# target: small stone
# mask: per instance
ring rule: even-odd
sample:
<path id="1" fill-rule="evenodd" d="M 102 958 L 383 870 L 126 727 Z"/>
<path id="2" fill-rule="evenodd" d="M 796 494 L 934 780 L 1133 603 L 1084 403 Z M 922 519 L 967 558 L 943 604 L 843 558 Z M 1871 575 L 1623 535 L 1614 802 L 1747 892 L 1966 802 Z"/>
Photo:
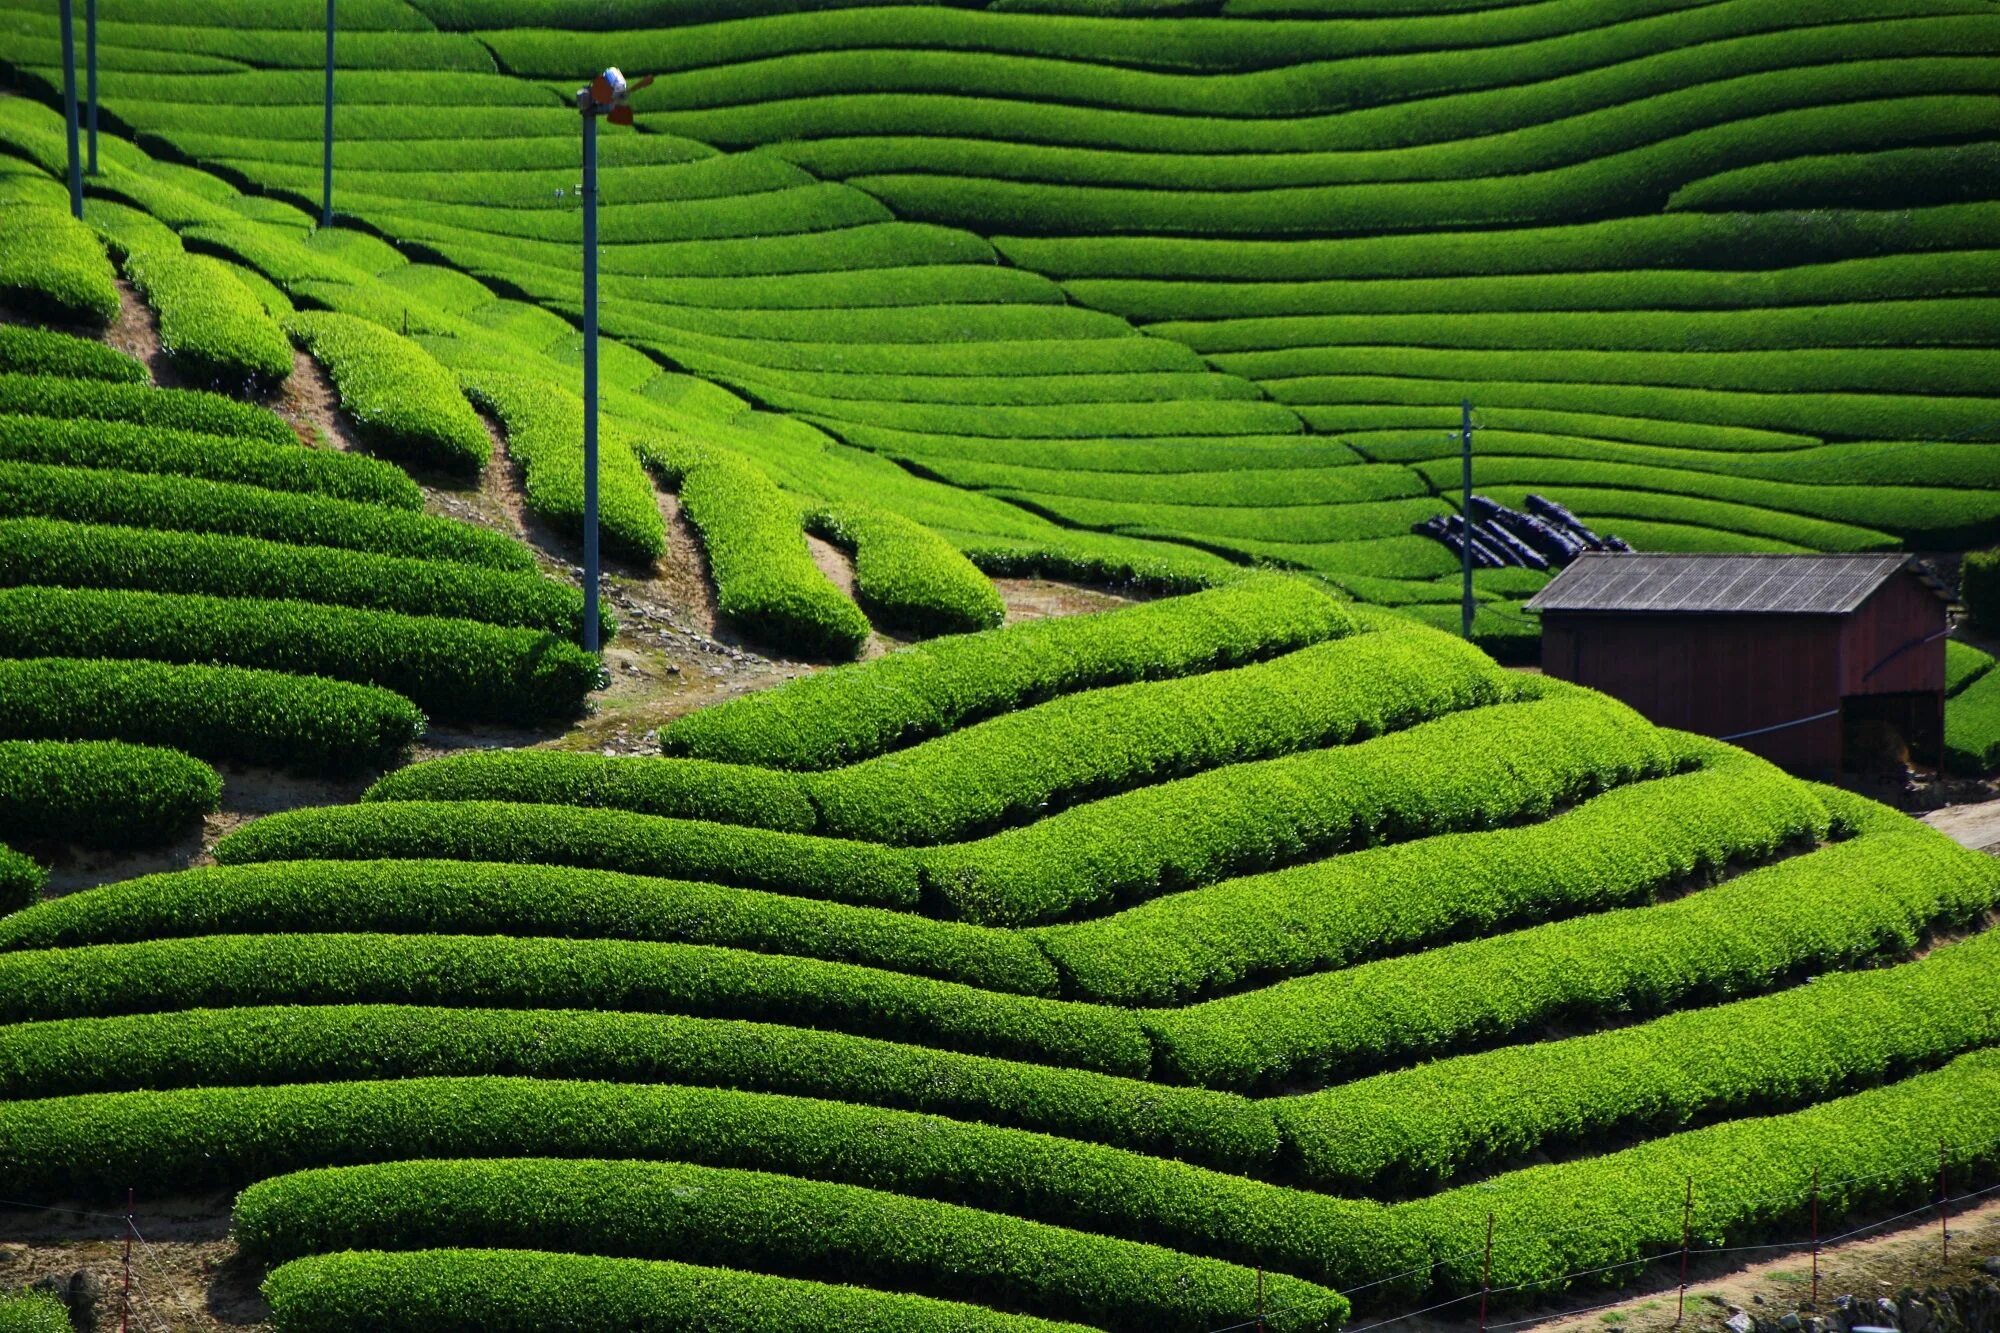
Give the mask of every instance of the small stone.
<path id="1" fill-rule="evenodd" d="M 1753 1293 L 1751 1297 L 1752 1304 L 1763 1305 L 1765 1302 L 1764 1297 L 1760 1294 Z"/>
<path id="2" fill-rule="evenodd" d="M 1989 1275 L 2000 1277 L 2000 1255 L 1986 1257 L 1982 1262 L 1981 1267 L 1983 1271 Z"/>
<path id="3" fill-rule="evenodd" d="M 1788 1312 L 1779 1319 L 1779 1326 L 1787 1333 L 1797 1333 L 1802 1327 L 1802 1320 L 1796 1312 Z"/>
<path id="4" fill-rule="evenodd" d="M 666 671 L 668 675 L 677 676 L 681 674 L 681 667 L 677 664 L 667 664 Z"/>
<path id="5" fill-rule="evenodd" d="M 1739 1309 L 1734 1311 L 1725 1322 L 1725 1326 L 1733 1333 L 1753 1333 L 1755 1326 L 1755 1321 L 1746 1311 Z"/>

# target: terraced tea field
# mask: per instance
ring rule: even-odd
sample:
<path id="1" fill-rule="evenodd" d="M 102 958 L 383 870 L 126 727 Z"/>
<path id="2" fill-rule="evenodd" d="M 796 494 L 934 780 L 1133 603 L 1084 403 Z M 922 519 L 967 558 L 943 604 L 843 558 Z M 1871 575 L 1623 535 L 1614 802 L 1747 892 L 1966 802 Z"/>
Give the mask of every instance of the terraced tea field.
<path id="1" fill-rule="evenodd" d="M 1456 638 L 1455 556 L 1410 525 L 1455 511 L 1457 402 L 1476 400 L 1479 490 L 1508 505 L 1540 492 L 1645 549 L 1954 551 L 2000 538 L 1992 95 L 2000 19 L 1985 0 L 1710 0 L 895 4 L 341 0 L 336 227 L 318 227 L 320 9 L 290 0 L 207 0 L 170 16 L 101 0 L 102 168 L 70 218 L 50 3 L 0 0 L 0 52 L 20 90 L 0 97 L 0 838 L 44 857 L 184 837 L 234 774 L 342 775 L 366 794 L 212 828 L 176 866 L 58 894 L 35 862 L 0 846 L 0 1205 L 114 1214 L 127 1194 L 210 1228 L 185 1326 L 323 1330 L 1334 1330 L 1491 1295 L 1506 1321 L 1670 1281 L 1678 1255 L 1802 1240 L 2000 1185 L 2000 866 L 1903 815 L 1488 656 L 1533 645 L 1527 569 L 1481 570 L 1475 643 Z M 575 84 L 611 62 L 662 76 L 603 142 L 603 540 L 617 575 L 702 601 L 789 682 L 670 718 L 631 756 L 600 745 L 610 669 L 641 627 L 607 614 L 608 656 L 586 652 L 573 551 L 583 523 Z M 1968 772 L 2000 764 L 2000 675 L 1976 646 L 1952 643 L 1947 749 Z M 1157 600 L 1020 624 L 1012 575 L 1078 580 Z M 0 1327 L 62 1319 L 0 1293 Z"/>

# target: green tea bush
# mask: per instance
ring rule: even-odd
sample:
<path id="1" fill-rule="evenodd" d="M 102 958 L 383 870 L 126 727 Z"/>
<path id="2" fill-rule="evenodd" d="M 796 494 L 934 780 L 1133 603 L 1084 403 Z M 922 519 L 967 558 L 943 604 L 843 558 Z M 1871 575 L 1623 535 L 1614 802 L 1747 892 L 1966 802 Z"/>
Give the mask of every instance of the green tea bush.
<path id="1" fill-rule="evenodd" d="M 1593 915 L 1276 985 L 1148 1017 L 1162 1069 L 1207 1086 L 1247 1088 L 1365 1068 L 1494 1041 L 1555 1019 L 1655 1013 L 1679 1004 L 1758 993 L 1793 978 L 1907 950 L 1929 929 L 1970 920 L 2000 901 L 2000 870 L 1922 825 L 1829 789 L 1820 798 L 1856 836 L 1674 901 Z"/>
<path id="2" fill-rule="evenodd" d="M 63 210 L 32 205 L 8 203 L 0 206 L 0 275 L 0 296 L 34 314 L 58 321 L 101 326 L 109 324 L 118 314 L 120 303 L 114 273 L 101 241 L 90 229 Z"/>
<path id="3" fill-rule="evenodd" d="M 917 866 L 906 851 L 873 844 L 746 827 L 587 808 L 481 801 L 379 801 L 358 805 L 302 809 L 274 815 L 237 831 L 216 846 L 217 859 L 225 864 L 298 859 L 451 858 L 465 860 L 526 861 L 687 878 L 863 904 L 912 908 L 919 898 Z"/>
<path id="4" fill-rule="evenodd" d="M 888 510 L 857 504 L 823 510 L 811 520 L 814 532 L 852 553 L 859 600 L 876 622 L 929 635 L 973 632 L 997 627 L 1004 620 L 1005 606 L 993 583 L 957 549 L 931 529 Z"/>
<path id="5" fill-rule="evenodd" d="M 158 314 L 160 345 L 180 374 L 194 384 L 254 397 L 270 392 L 291 375 L 294 354 L 284 332 L 266 311 L 256 295 L 232 274 L 227 265 L 211 257 L 163 247 L 132 252 L 125 259 L 126 274 Z"/>
<path id="6" fill-rule="evenodd" d="M 576 395 L 547 381 L 502 371 L 462 371 L 459 378 L 471 400 L 495 415 L 506 429 L 508 456 L 523 469 L 528 508 L 571 537 L 580 539 L 583 527 L 582 402 Z M 665 527 L 651 479 L 625 441 L 613 433 L 599 439 L 599 518 L 605 551 L 649 567 L 665 550 Z"/>
<path id="7" fill-rule="evenodd" d="M 16 851 L 0 843 L 0 917 L 26 908 L 36 903 L 46 882 L 46 873 L 38 863 Z"/>
<path id="8" fill-rule="evenodd" d="M 965 983 L 982 988 L 1052 996 L 1058 987 L 1055 970 L 1031 941 L 1015 933 L 934 920 L 899 911 L 844 905 L 782 894 L 560 866 L 415 859 L 368 861 L 282 861 L 211 867 L 139 878 L 73 894 L 0 926 L 0 948 L 41 948 L 198 935 L 310 932 L 336 922 L 344 929 L 403 934 L 437 933 L 679 941 L 849 962 Z"/>
<path id="9" fill-rule="evenodd" d="M 140 426 L 258 439 L 274 444 L 297 445 L 300 439 L 284 420 L 266 409 L 200 390 L 157 389 L 145 384 L 69 379 L 51 375 L 0 374 L 0 412 L 66 420 L 84 418 L 131 423 Z"/>
<path id="10" fill-rule="evenodd" d="M 237 1186 L 299 1168 L 427 1157 L 575 1156 L 675 1161 L 765 1170 L 947 1200 L 973 1196 L 991 1210 L 1288 1271 L 1338 1287 L 1389 1277 L 1428 1262 L 1420 1241 L 1379 1204 L 1309 1193 L 1101 1145 L 901 1111 L 768 1094 L 660 1085 L 473 1078 L 147 1091 L 0 1103 L 0 1185 L 33 1197 L 59 1197 L 126 1181 L 157 1191 Z"/>
<path id="11" fill-rule="evenodd" d="M 382 778 L 363 796 L 365 801 L 500 801 L 619 809 L 645 814 L 746 825 L 799 833 L 816 832 L 818 816 L 803 784 L 792 774 L 745 766 L 690 759 L 619 757 L 551 750 L 515 751 L 470 751 L 419 764 Z"/>
<path id="12" fill-rule="evenodd" d="M 0 1297 L 0 1333 L 71 1333 L 73 1327 L 67 1310 L 54 1296 L 36 1292 L 23 1292 Z"/>
<path id="13" fill-rule="evenodd" d="M 227 760 L 303 770 L 340 772 L 387 767 L 404 755 L 424 730 L 424 717 L 409 701 L 387 690 L 328 679 L 241 668 L 132 661 L 39 658 L 0 660 L 0 738 L 123 740 L 175 748 L 213 760 Z"/>
<path id="14" fill-rule="evenodd" d="M 1830 816 L 1808 787 L 1756 758 L 1716 746 L 1698 771 L 1616 787 L 1538 825 L 1445 835 L 1356 852 L 1175 894 L 1093 921 L 1038 929 L 1033 934 L 1082 996 L 1122 1004 L 1170 1004 L 1255 981 L 1343 967 L 1363 960 L 1556 917 L 1649 901 L 1664 891 L 1825 838 Z"/>
<path id="15" fill-rule="evenodd" d="M 165 474 L 323 496 L 400 510 L 421 511 L 423 493 L 399 468 L 364 456 L 324 450 L 269 445 L 261 441 L 198 434 L 194 432 L 98 420 L 59 421 L 43 417 L 0 415 L 0 460 L 134 473 Z"/>
<path id="16" fill-rule="evenodd" d="M 2000 767 L 2000 673 L 1988 671 L 1946 700 L 1944 757 L 1947 768 L 1962 774 L 1987 774 Z"/>
<path id="17" fill-rule="evenodd" d="M 1993 669 L 1995 659 L 1989 654 L 1961 640 L 1946 640 L 1945 649 L 1947 698 L 1957 695 Z"/>
<path id="18" fill-rule="evenodd" d="M 390 330 L 351 315 L 318 311 L 293 314 L 285 328 L 327 371 L 339 393 L 341 403 L 372 448 L 405 462 L 452 472 L 477 472 L 490 458 L 491 442 L 486 430 L 461 393 L 455 377 L 418 344 Z"/>
<path id="19" fill-rule="evenodd" d="M 218 807 L 221 789 L 219 776 L 208 765 L 171 750 L 116 742 L 0 740 L 0 838 L 45 840 L 108 847 L 142 847 L 169 841 Z"/>
<path id="20" fill-rule="evenodd" d="M 1773 996 L 1693 1010 L 1591 1036 L 1522 1045 L 1433 1063 L 1271 1103 L 1304 1176 L 1319 1189 L 1374 1192 L 1388 1186 L 1431 1186 L 1471 1171 L 1606 1137 L 1806 1104 L 1938 1062 L 2000 1037 L 2000 933 L 1988 932 L 1903 966 L 1824 976 Z"/>
<path id="21" fill-rule="evenodd" d="M 550 1251 L 691 1262 L 816 1278 L 864 1271 L 878 1285 L 1091 1323 L 1092 1327 L 1203 1332 L 1219 1324 L 1252 1320 L 1268 1308 L 1271 1329 L 1337 1328 L 1348 1311 L 1346 1299 L 1317 1285 L 1275 1274 L 1265 1281 L 1250 1269 L 953 1204 L 908 1198 L 879 1190 L 752 1172 L 662 1163 L 504 1160 L 402 1163 L 305 1172 L 254 1185 L 236 1200 L 232 1226 L 245 1249 L 267 1263 L 327 1251 L 399 1249 L 410 1245 Z"/>
<path id="22" fill-rule="evenodd" d="M 327 547 L 533 573 L 535 560 L 526 547 L 501 534 L 450 519 L 336 499 L 191 478 L 23 463 L 0 463 L 0 515 L 60 518 L 74 522 L 211 533 L 316 547 Z"/>
<path id="23" fill-rule="evenodd" d="M 2000 625 L 2000 548 L 1967 552 L 1961 566 L 1961 596 L 1968 614 L 1977 622 L 1988 627 Z"/>
<path id="24" fill-rule="evenodd" d="M 435 719 L 509 719 L 573 714 L 590 691 L 602 686 L 601 661 L 568 642 L 541 632 L 435 617 L 418 617 L 296 602 L 121 591 L 17 588 L 0 590 L 0 657 L 65 655 L 256 667 L 380 686 L 408 698 Z"/>
<path id="25" fill-rule="evenodd" d="M 1543 815 L 1605 787 L 1671 770 L 1677 755 L 1660 733 L 1622 705 L 1565 689 L 1542 701 L 1472 709 L 1368 742 L 1237 765 L 1094 802 L 978 841 L 920 852 L 926 886 L 965 919 L 988 925 L 1034 924 L 1388 840 L 1485 828 Z"/>
<path id="26" fill-rule="evenodd" d="M 580 591 L 538 576 L 426 559 L 413 559 L 196 532 L 161 531 L 33 519 L 0 519 L 0 586 L 29 585 L 134 589 L 158 592 L 286 599 L 416 615 L 449 617 L 543 630 L 569 637 L 580 633 L 583 609 Z M 609 608 L 600 607 L 600 629 L 607 637 L 616 629 Z"/>
<path id="27" fill-rule="evenodd" d="M 860 760 L 1075 690 L 1182 675 L 1255 661 L 1352 631 L 1354 623 L 1341 602 L 1303 579 L 1257 574 L 1229 587 L 1087 617 L 1049 619 L 912 647 L 873 661 L 815 675 L 690 714 L 662 729 L 662 744 L 667 753 L 785 768 L 824 769 Z"/>
<path id="28" fill-rule="evenodd" d="M 611 1333 L 640 1328 L 699 1328 L 717 1333 L 811 1333 L 831 1325 L 861 1333 L 1088 1333 L 1082 1327 L 922 1297 L 668 1262 L 500 1250 L 439 1250 L 404 1253 L 343 1253 L 298 1259 L 272 1272 L 261 1286 L 278 1333 L 347 1333 L 363 1325 L 389 1333 L 520 1333 L 557 1328 L 583 1333 Z"/>
<path id="29" fill-rule="evenodd" d="M 147 370 L 136 359 L 91 339 L 20 325 L 0 325 L 0 373 L 137 383 L 147 382 Z"/>
<path id="30" fill-rule="evenodd" d="M 1569 1163 L 1535 1167 L 1398 1207 L 1398 1217 L 1423 1231 L 1442 1265 L 1435 1285 L 1457 1292 L 1476 1291 L 1482 1286 L 1482 1241 L 1489 1214 L 1494 1218 L 1491 1284 L 1554 1290 L 1566 1285 L 1563 1274 L 1620 1265 L 1627 1281 L 1645 1271 L 1634 1261 L 1645 1255 L 1676 1252 L 1683 1238 L 1686 1181 L 1693 1179 L 1692 1237 L 1698 1246 L 1720 1247 L 1800 1234 L 1816 1195 L 1822 1217 L 1934 1203 L 1942 1143 L 1950 1171 L 1962 1180 L 1987 1177 L 2000 1161 L 2000 1051 L 1988 1049 L 1961 1056 L 1940 1070 L 1787 1115 L 1745 1119 L 1659 1139 L 1623 1151 Z"/>
<path id="31" fill-rule="evenodd" d="M 740 1018 L 847 1030 L 960 1050 L 1131 1075 L 1143 1074 L 1150 1054 L 1136 1018 L 1105 1007 L 997 992 L 844 964 L 703 946 L 624 941 L 485 938 L 479 936 L 298 935 L 201 937 L 0 955 L 0 972 L 12 983 L 0 1007 L 10 1021 L 250 1004 L 497 1004 L 521 1008 L 596 1008 Z"/>
<path id="32" fill-rule="evenodd" d="M 1448 713 L 1510 698 L 1512 685 L 1476 648 L 1438 636 L 1383 630 L 1312 646 L 1270 661 L 1176 680 L 1136 683 L 1076 694 L 990 720 L 899 752 L 812 777 L 809 786 L 827 833 L 899 844 L 930 844 L 964 839 L 1101 796 L 1216 767 L 1395 732 Z"/>
<path id="33" fill-rule="evenodd" d="M 0 1087 L 10 1099 L 150 1088 L 324 1082 L 352 1078 L 496 1075 L 732 1087 L 894 1107 L 1061 1135 L 1241 1171 L 1269 1165 L 1278 1145 L 1271 1113 L 1242 1097 L 1075 1069 L 1065 1069 L 770 1023 L 654 1014 L 383 1005 L 252 1007 L 22 1023 L 0 1029 Z"/>

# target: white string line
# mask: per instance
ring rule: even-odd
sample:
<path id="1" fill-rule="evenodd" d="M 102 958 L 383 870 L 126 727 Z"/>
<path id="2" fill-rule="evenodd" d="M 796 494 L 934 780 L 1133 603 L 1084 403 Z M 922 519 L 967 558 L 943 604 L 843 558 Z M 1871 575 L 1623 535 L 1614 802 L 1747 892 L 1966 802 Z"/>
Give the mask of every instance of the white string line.
<path id="1" fill-rule="evenodd" d="M 132 1235 L 137 1239 L 147 1261 L 157 1266 L 159 1270 L 164 1271 L 166 1267 L 165 1262 L 153 1245 L 139 1232 L 134 1222 L 128 1217 L 127 1223 Z M 167 1289 L 184 1313 L 193 1321 L 199 1322 L 197 1315 L 188 1307 L 185 1296 L 176 1284 L 166 1283 Z"/>

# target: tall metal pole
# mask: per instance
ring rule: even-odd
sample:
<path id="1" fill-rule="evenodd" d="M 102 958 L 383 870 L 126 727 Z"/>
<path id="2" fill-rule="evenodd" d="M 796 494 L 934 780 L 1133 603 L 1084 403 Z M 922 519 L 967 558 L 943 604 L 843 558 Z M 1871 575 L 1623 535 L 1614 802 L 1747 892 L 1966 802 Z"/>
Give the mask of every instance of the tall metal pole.
<path id="1" fill-rule="evenodd" d="M 79 144 L 78 109 L 73 0 L 60 0 L 59 15 L 64 73 L 64 90 L 67 145 L 67 173 L 71 215 L 80 221 L 83 216 L 83 195 Z"/>
<path id="2" fill-rule="evenodd" d="M 322 201 L 320 225 L 327 228 L 333 226 L 333 205 L 334 80 L 335 60 L 335 0 L 327 0 L 326 7 Z"/>
<path id="3" fill-rule="evenodd" d="M 598 398 L 598 278 L 596 109 L 586 104 L 583 113 L 583 256 L 584 522 L 584 582 L 585 602 L 582 631 L 584 649 L 594 652 L 599 650 Z"/>
<path id="4" fill-rule="evenodd" d="M 1470 401 L 1462 400 L 1461 440 L 1462 446 L 1462 496 L 1461 519 L 1462 573 L 1462 637 L 1471 640 L 1475 608 L 1473 579 L 1472 512 L 1473 484 L 1472 441 L 1472 412 Z"/>
<path id="5" fill-rule="evenodd" d="M 86 0 L 86 46 L 88 125 L 88 173 L 93 176 L 98 175 L 98 102 L 96 0 Z"/>

